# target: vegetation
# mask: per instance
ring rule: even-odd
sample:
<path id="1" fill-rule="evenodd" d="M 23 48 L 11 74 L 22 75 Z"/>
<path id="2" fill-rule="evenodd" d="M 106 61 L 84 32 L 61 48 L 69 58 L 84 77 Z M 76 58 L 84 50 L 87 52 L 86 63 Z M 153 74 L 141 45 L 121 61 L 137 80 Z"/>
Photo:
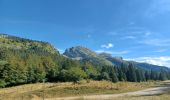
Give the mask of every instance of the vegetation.
<path id="1" fill-rule="evenodd" d="M 73 84 L 72 82 L 58 83 L 42 83 L 23 85 L 17 86 L 9 88 L 0 89 L 0 95 L 1 93 L 0 100 L 11 100 L 11 98 L 17 100 L 22 100 L 24 97 L 24 100 L 28 100 L 32 99 L 41 100 L 43 97 L 47 99 L 54 98 L 76 96 L 88 95 L 105 94 L 115 94 L 120 93 L 133 91 L 140 90 L 147 88 L 157 86 L 159 86 L 163 83 L 159 82 L 150 81 L 148 82 L 143 82 L 139 83 L 133 82 L 121 82 L 113 83 L 109 81 L 95 81 L 91 80 L 87 81 L 85 80 L 83 80 L 78 83 L 80 84 Z"/>
<path id="2" fill-rule="evenodd" d="M 133 63 L 127 64 L 122 63 L 121 65 L 111 65 L 101 64 L 92 63 L 91 61 L 87 60 L 82 60 L 80 61 L 67 58 L 59 54 L 59 52 L 54 49 L 50 44 L 42 42 L 25 39 L 6 35 L 2 35 L 0 38 L 1 43 L 0 44 L 0 87 L 5 87 L 18 85 L 30 83 L 45 82 L 43 81 L 50 82 L 72 82 L 76 83 L 81 80 L 84 79 L 101 80 L 105 80 L 115 82 L 122 81 L 137 82 L 141 82 L 151 80 L 165 80 L 170 79 L 170 74 L 168 71 L 162 70 L 158 72 L 151 70 L 149 71 L 141 69 L 135 66 Z"/>
<path id="3" fill-rule="evenodd" d="M 87 48 L 80 46 L 74 46 L 76 47 L 72 47 L 68 49 L 67 48 L 65 52 L 64 51 L 64 55 L 70 58 L 77 60 L 83 60 L 88 61 L 96 65 L 100 65 L 98 66 L 104 65 L 108 66 L 113 65 L 111 66 L 116 65 L 121 66 L 122 63 L 127 66 L 128 65 L 131 63 L 133 63 L 133 65 L 141 69 L 147 70 L 149 71 L 153 70 L 154 71 L 160 72 L 160 70 L 162 70 L 170 72 L 170 68 L 168 68 L 164 66 L 153 65 L 151 64 L 145 63 L 141 63 L 133 61 L 127 61 L 122 58 L 124 57 L 118 57 L 120 56 L 113 57 L 111 54 L 107 53 L 103 52 L 105 53 L 96 53 L 93 51 Z"/>

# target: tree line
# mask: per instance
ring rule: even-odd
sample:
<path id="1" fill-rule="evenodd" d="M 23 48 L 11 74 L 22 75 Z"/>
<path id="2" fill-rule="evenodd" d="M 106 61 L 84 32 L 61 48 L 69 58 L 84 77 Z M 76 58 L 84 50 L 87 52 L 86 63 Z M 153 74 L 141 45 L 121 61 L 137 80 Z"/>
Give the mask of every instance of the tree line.
<path id="1" fill-rule="evenodd" d="M 37 48 L 21 49 L 15 49 L 5 48 L 0 47 L 0 87 L 5 87 L 19 85 L 21 84 L 34 83 L 46 81 L 49 82 L 76 82 L 82 79 L 102 80 L 106 80 L 114 82 L 122 81 L 137 82 L 141 82 L 151 80 L 165 80 L 170 79 L 170 73 L 166 71 L 162 70 L 159 72 L 153 71 L 151 70 L 149 71 L 137 68 L 133 63 L 126 65 L 122 63 L 122 65 L 118 66 L 111 66 L 95 65 L 86 61 L 77 61 L 64 57 L 58 53 L 51 53 L 43 49 L 36 47 Z"/>

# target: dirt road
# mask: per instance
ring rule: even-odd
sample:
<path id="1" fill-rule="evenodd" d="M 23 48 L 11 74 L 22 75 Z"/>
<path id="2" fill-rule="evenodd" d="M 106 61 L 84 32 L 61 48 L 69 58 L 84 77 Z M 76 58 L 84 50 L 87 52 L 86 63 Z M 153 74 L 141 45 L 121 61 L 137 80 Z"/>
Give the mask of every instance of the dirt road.
<path id="1" fill-rule="evenodd" d="M 123 93 L 117 94 L 108 94 L 108 95 L 106 94 L 102 95 L 98 95 L 84 96 L 70 97 L 56 98 L 44 99 L 47 100 L 109 100 L 109 99 L 111 100 L 116 97 L 129 96 L 135 96 L 150 95 L 155 95 L 160 94 L 165 90 L 170 89 L 170 83 L 167 83 L 167 85 L 160 87 L 151 88 L 143 90 L 132 92 Z"/>

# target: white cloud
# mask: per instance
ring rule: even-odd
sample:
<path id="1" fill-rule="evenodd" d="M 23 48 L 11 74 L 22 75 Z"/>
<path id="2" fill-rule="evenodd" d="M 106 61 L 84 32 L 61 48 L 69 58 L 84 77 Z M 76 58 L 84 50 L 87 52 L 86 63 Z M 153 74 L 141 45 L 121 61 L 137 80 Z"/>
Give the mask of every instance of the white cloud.
<path id="1" fill-rule="evenodd" d="M 163 66 L 170 67 L 170 56 L 164 56 L 160 57 L 142 57 L 131 59 L 125 59 L 127 60 L 131 60 L 139 62 L 143 62 L 155 65 Z"/>
<path id="2" fill-rule="evenodd" d="M 113 48 L 115 46 L 111 43 L 107 43 L 109 44 L 104 44 L 100 46 L 103 48 L 107 48 L 105 49 Z"/>
<path id="3" fill-rule="evenodd" d="M 121 55 L 130 53 L 131 52 L 127 50 L 123 51 L 114 51 L 102 50 L 97 50 L 94 52 L 100 53 L 104 53 L 102 52 L 108 53 L 114 55 Z"/>
<path id="4" fill-rule="evenodd" d="M 139 43 L 148 45 L 157 46 L 170 46 L 170 40 L 168 39 L 145 39 L 141 41 L 139 41 Z"/>

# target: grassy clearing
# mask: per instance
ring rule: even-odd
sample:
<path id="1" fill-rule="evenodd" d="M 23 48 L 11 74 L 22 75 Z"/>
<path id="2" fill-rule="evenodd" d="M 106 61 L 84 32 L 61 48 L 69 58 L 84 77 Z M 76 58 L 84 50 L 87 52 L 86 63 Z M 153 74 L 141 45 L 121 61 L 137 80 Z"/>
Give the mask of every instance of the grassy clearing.
<path id="1" fill-rule="evenodd" d="M 0 100 L 11 100 L 12 97 L 12 100 L 25 100 L 35 98 L 33 99 L 44 98 L 53 98 L 58 97 L 77 96 L 85 95 L 104 94 L 110 94 L 121 93 L 126 92 L 139 90 L 151 87 L 159 86 L 163 84 L 162 82 L 144 82 L 138 83 L 126 82 L 122 82 L 114 83 L 106 81 L 92 81 L 88 82 L 84 80 L 85 81 L 82 81 L 78 84 L 74 84 L 69 82 L 65 83 L 49 83 L 41 84 L 43 83 L 36 84 L 32 84 L 19 86 L 8 88 L 0 89 Z"/>

